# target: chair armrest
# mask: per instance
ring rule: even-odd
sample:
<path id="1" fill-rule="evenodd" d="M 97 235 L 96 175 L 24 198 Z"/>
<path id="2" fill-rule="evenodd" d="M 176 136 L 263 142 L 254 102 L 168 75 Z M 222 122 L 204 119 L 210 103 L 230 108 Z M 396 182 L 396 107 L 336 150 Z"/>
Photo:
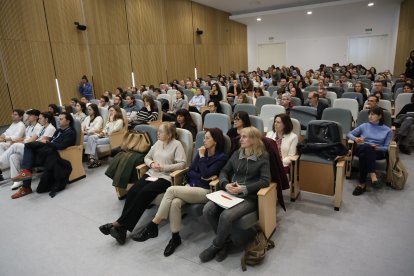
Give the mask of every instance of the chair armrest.
<path id="1" fill-rule="evenodd" d="M 170 175 L 172 178 L 172 183 L 170 183 L 174 186 L 175 185 L 182 185 L 184 178 L 185 173 L 188 171 L 188 168 L 184 168 L 186 169 L 176 170 L 174 172 L 170 173 Z"/>
<path id="2" fill-rule="evenodd" d="M 124 136 L 126 132 L 127 131 L 117 131 L 119 132 L 110 133 L 112 134 L 108 135 L 111 148 L 113 148 L 120 147 L 122 144 Z"/>
<path id="3" fill-rule="evenodd" d="M 136 167 L 137 171 L 138 179 L 142 177 L 143 177 L 143 176 L 149 169 L 149 167 L 144 163 L 142 164 L 141 164 Z"/>
<path id="4" fill-rule="evenodd" d="M 215 192 L 217 189 L 218 183 L 219 185 L 219 180 L 217 179 L 215 180 L 214 180 L 209 183 L 211 192 Z"/>
<path id="5" fill-rule="evenodd" d="M 392 134 L 392 141 L 395 141 L 396 133 L 396 127 L 395 126 L 391 126 Z"/>
<path id="6" fill-rule="evenodd" d="M 258 196 L 258 208 L 259 224 L 265 235 L 269 239 L 273 233 L 276 228 L 276 210 L 277 202 L 276 183 L 270 183 L 268 187 L 260 189 L 257 194 Z"/>

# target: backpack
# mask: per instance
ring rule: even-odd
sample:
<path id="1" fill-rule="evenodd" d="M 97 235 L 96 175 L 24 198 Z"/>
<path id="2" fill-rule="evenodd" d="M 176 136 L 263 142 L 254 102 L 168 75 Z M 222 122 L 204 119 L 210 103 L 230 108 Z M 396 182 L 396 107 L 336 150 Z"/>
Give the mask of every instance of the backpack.
<path id="1" fill-rule="evenodd" d="M 267 250 L 274 248 L 275 246 L 274 242 L 266 238 L 264 233 L 258 226 L 257 233 L 254 239 L 246 246 L 245 253 L 241 260 L 242 271 L 246 271 L 246 265 L 254 266 L 261 263 L 264 259 L 266 255 Z"/>
<path id="2" fill-rule="evenodd" d="M 391 185 L 391 188 L 398 190 L 402 190 L 404 187 L 408 177 L 408 173 L 404 165 L 398 156 L 398 152 L 395 150 L 389 150 L 389 156 L 388 173 L 387 173 L 390 177 L 389 181 Z"/>
<path id="3" fill-rule="evenodd" d="M 321 122 L 317 124 L 309 124 L 307 130 L 307 138 L 308 142 L 315 143 L 327 143 L 329 144 L 341 142 L 342 138 L 341 136 L 341 132 L 340 128 L 338 124 L 334 122 Z"/>

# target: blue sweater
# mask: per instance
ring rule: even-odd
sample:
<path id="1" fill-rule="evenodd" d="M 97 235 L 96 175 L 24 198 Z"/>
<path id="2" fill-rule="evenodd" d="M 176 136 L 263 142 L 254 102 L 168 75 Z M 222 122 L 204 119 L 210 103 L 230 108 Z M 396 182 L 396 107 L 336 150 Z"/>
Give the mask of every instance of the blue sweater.
<path id="1" fill-rule="evenodd" d="M 364 138 L 365 143 L 378 145 L 380 151 L 387 152 L 387 151 L 392 139 L 392 133 L 391 129 L 387 126 L 383 124 L 382 125 L 370 123 L 364 123 L 359 126 L 353 130 L 348 133 L 347 136 L 349 139 L 354 140 L 358 137 Z"/>
<path id="2" fill-rule="evenodd" d="M 198 151 L 196 155 L 190 166 L 189 170 L 187 174 L 189 179 L 190 186 L 195 187 L 199 187 L 209 189 L 209 180 L 203 180 L 215 175 L 218 176 L 221 170 L 227 162 L 227 155 L 221 152 L 219 152 L 209 158 L 208 153 L 206 150 L 205 157 L 200 158 Z"/>

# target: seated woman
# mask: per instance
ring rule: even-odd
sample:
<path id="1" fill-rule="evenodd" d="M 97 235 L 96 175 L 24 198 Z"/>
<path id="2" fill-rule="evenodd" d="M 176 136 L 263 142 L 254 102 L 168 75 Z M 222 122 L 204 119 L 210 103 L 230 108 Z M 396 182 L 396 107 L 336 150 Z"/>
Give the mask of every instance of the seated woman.
<path id="1" fill-rule="evenodd" d="M 246 93 L 242 93 L 238 96 L 237 100 L 237 104 L 249 103 L 248 95 Z"/>
<path id="2" fill-rule="evenodd" d="M 303 106 L 304 104 L 304 97 L 302 92 L 299 88 L 295 86 L 296 87 L 292 87 L 289 91 L 291 95 L 291 97 L 296 97 L 300 99 Z"/>
<path id="3" fill-rule="evenodd" d="M 264 93 L 261 87 L 256 87 L 255 89 L 254 87 L 253 103 L 254 104 L 256 104 L 256 101 L 258 97 L 264 96 Z"/>
<path id="4" fill-rule="evenodd" d="M 63 105 L 61 109 L 61 112 L 66 112 L 70 114 L 73 113 L 73 109 L 71 105 Z"/>
<path id="5" fill-rule="evenodd" d="M 240 134 L 242 129 L 248 127 L 252 126 L 251 125 L 250 119 L 248 113 L 244 111 L 239 111 L 234 114 L 234 127 L 230 129 L 227 133 L 227 134 L 231 140 L 231 142 L 230 157 L 240 146 L 239 142 L 240 138 Z"/>
<path id="6" fill-rule="evenodd" d="M 257 209 L 257 193 L 260 189 L 269 186 L 270 176 L 269 159 L 262 141 L 261 134 L 255 127 L 248 127 L 241 130 L 240 145 L 240 149 L 233 154 L 219 175 L 219 189 L 225 190 L 229 193 L 245 199 L 241 203 L 229 209 L 225 209 L 211 201 L 207 202 L 203 210 L 204 215 L 216 234 L 211 246 L 204 250 L 199 256 L 200 260 L 203 262 L 211 261 L 215 256 L 217 261 L 223 261 L 227 256 L 228 249 L 231 244 L 231 235 L 233 223 L 243 216 Z"/>
<path id="7" fill-rule="evenodd" d="M 214 100 L 221 101 L 223 100 L 223 96 L 221 91 L 219 83 L 214 83 L 211 87 L 211 89 L 209 95 L 209 100 Z"/>
<path id="8" fill-rule="evenodd" d="M 190 111 L 200 113 L 200 110 L 202 106 L 205 106 L 206 101 L 204 96 L 203 94 L 203 90 L 200 88 L 196 88 L 195 94 L 191 99 L 189 102 L 189 109 Z"/>
<path id="9" fill-rule="evenodd" d="M 216 100 L 210 100 L 208 103 L 208 110 L 204 111 L 202 115 L 202 120 L 204 124 L 204 119 L 207 114 L 210 113 L 222 113 L 220 102 Z"/>
<path id="10" fill-rule="evenodd" d="M 145 124 L 149 122 L 156 121 L 158 118 L 158 109 L 156 104 L 152 96 L 151 96 L 147 94 L 143 96 L 143 99 L 144 105 L 141 109 L 137 114 L 134 119 L 131 120 L 131 126 L 139 125 L 140 124 Z"/>
<path id="11" fill-rule="evenodd" d="M 59 116 L 60 112 L 60 111 L 57 105 L 55 104 L 49 104 L 48 107 L 48 112 L 52 113 L 54 117 L 55 116 Z"/>
<path id="12" fill-rule="evenodd" d="M 176 98 L 172 105 L 172 109 L 167 113 L 163 113 L 163 121 L 175 121 L 177 114 L 175 113 L 179 110 L 184 109 L 188 109 L 188 104 L 187 100 L 185 100 L 184 94 L 182 90 L 177 90 L 176 93 Z"/>
<path id="13" fill-rule="evenodd" d="M 100 114 L 98 106 L 95 104 L 90 104 L 88 107 L 88 115 L 81 124 L 82 130 L 85 136 L 85 142 L 87 139 L 87 135 L 93 135 L 101 132 L 101 131 L 103 127 L 103 119 L 101 115 Z"/>
<path id="14" fill-rule="evenodd" d="M 116 132 L 123 130 L 124 121 L 121 109 L 117 106 L 109 106 L 109 116 L 104 128 L 102 131 L 96 134 L 88 136 L 85 140 L 86 144 L 85 149 L 85 154 L 89 154 L 89 160 L 90 164 L 89 164 L 88 168 L 98 168 L 101 164 L 98 159 L 97 150 L 97 145 L 109 144 L 109 135 Z"/>
<path id="15" fill-rule="evenodd" d="M 76 109 L 74 113 L 73 114 L 73 118 L 81 122 L 82 123 L 86 117 L 86 104 L 82 102 L 77 102 L 75 108 Z"/>
<path id="16" fill-rule="evenodd" d="M 362 124 L 347 134 L 347 137 L 357 143 L 355 155 L 359 157 L 359 184 L 352 193 L 356 196 L 363 194 L 366 190 L 366 183 L 367 173 L 369 175 L 374 188 L 380 188 L 381 184 L 378 179 L 375 172 L 375 160 L 377 160 L 385 158 L 392 139 L 392 132 L 390 128 L 384 124 L 384 118 L 383 109 L 379 107 L 375 107 L 369 110 L 368 116 L 369 122 Z"/>
<path id="17" fill-rule="evenodd" d="M 272 131 L 269 131 L 266 136 L 267 137 L 275 140 L 279 150 L 279 154 L 283 164 L 286 173 L 290 173 L 290 168 L 291 158 L 296 154 L 296 150 L 298 142 L 298 138 L 296 134 L 292 132 L 293 128 L 293 124 L 289 116 L 285 114 L 279 114 L 275 116 Z"/>
<path id="18" fill-rule="evenodd" d="M 158 194 L 164 193 L 171 185 L 171 180 L 170 173 L 176 170 L 185 168 L 186 164 L 186 155 L 181 142 L 175 139 L 176 135 L 176 129 L 174 124 L 168 123 L 162 123 L 158 130 L 158 141 L 152 147 L 144 159 L 146 165 L 150 168 L 144 176 L 129 190 L 121 216 L 115 222 L 106 224 L 99 227 L 100 231 L 105 235 L 109 234 L 121 244 L 125 243 L 127 230 L 132 232 L 142 215 L 150 203 L 156 198 Z"/>
<path id="19" fill-rule="evenodd" d="M 178 128 L 180 128 L 188 130 L 191 132 L 193 138 L 193 142 L 195 140 L 197 132 L 197 128 L 188 110 L 184 109 L 180 109 L 182 110 L 178 110 L 176 114 L 177 115 L 175 125 Z"/>
<path id="20" fill-rule="evenodd" d="M 144 241 L 158 236 L 158 225 L 164 220 L 169 218 L 172 237 L 164 251 L 164 256 L 170 256 L 181 243 L 181 238 L 179 234 L 182 216 L 181 211 L 182 206 L 186 204 L 206 203 L 208 200 L 206 196 L 210 191 L 209 182 L 218 176 L 220 170 L 226 164 L 227 156 L 224 152 L 224 138 L 221 130 L 217 128 L 213 128 L 206 131 L 203 145 L 198 150 L 198 152 L 191 165 L 187 174 L 188 183 L 184 186 L 172 186 L 168 188 L 158 209 L 157 213 L 151 222 L 139 233 L 133 239 L 137 241 Z"/>

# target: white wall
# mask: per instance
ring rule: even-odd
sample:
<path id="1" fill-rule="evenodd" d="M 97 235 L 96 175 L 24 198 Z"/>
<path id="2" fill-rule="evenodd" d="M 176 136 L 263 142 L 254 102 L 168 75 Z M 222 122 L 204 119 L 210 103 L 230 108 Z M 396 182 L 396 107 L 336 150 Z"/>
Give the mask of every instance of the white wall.
<path id="1" fill-rule="evenodd" d="M 379 3 L 369 9 L 366 2 L 355 3 L 337 6 L 314 8 L 311 16 L 306 15 L 306 10 L 260 16 L 262 19 L 261 23 L 256 21 L 256 16 L 234 19 L 247 25 L 248 45 L 248 66 L 250 71 L 256 69 L 258 60 L 257 51 L 257 44 L 286 42 L 287 65 L 295 65 L 304 70 L 312 68 L 318 68 L 321 63 L 330 64 L 337 62 L 344 64 L 348 64 L 348 38 L 352 37 L 372 35 L 388 35 L 388 46 L 385 55 L 387 68 L 377 68 L 377 70 L 392 69 L 394 64 L 400 5 L 395 2 Z M 372 32 L 366 33 L 365 28 L 372 28 Z M 274 63 L 269 59 L 269 66 Z M 274 64 L 278 67 L 282 64 Z M 268 39 L 274 37 L 273 41 Z M 364 65 L 370 67 L 369 63 Z"/>

